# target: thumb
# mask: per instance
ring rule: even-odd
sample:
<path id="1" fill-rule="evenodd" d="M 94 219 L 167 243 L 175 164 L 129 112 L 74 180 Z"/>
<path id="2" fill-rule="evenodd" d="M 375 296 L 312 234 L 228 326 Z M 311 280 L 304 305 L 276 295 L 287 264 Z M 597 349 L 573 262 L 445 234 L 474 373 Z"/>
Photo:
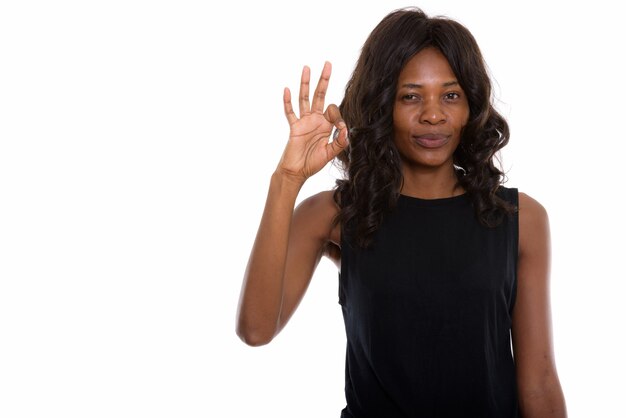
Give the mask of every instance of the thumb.
<path id="1" fill-rule="evenodd" d="M 329 160 L 333 159 L 340 153 L 349 145 L 348 130 L 347 126 L 342 121 L 341 126 L 342 124 L 342 129 L 336 129 L 333 134 L 333 141 L 327 144 L 327 148 L 329 156 Z"/>
<path id="2" fill-rule="evenodd" d="M 329 105 L 324 114 L 325 118 L 332 124 L 335 126 L 335 130 L 333 134 L 333 140 L 327 145 L 327 149 L 329 160 L 335 157 L 348 146 L 348 128 L 342 117 L 339 108 L 334 104 Z"/>

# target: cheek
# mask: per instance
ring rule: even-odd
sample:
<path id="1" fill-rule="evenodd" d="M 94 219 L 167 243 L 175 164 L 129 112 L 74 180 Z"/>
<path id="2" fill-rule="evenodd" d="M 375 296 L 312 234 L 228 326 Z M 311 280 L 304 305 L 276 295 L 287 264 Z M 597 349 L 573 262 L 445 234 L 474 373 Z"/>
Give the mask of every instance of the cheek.
<path id="1" fill-rule="evenodd" d="M 469 120 L 469 112 L 460 112 L 456 115 L 454 123 L 456 130 L 461 131 L 467 124 Z"/>
<path id="2" fill-rule="evenodd" d="M 461 111 L 460 120 L 462 121 L 461 123 L 461 127 L 465 127 L 469 121 L 470 113 L 469 105 L 466 103 L 464 107 L 464 111 L 462 113 Z"/>
<path id="3" fill-rule="evenodd" d="M 411 125 L 410 120 L 410 115 L 406 114 L 401 111 L 396 111 L 394 108 L 393 119 L 393 123 L 394 131 L 399 133 L 408 131 Z"/>

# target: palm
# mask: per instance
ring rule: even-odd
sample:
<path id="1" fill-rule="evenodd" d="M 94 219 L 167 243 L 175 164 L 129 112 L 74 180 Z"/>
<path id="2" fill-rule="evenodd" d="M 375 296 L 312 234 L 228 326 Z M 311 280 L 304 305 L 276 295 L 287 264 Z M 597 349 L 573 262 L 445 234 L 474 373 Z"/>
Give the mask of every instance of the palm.
<path id="1" fill-rule="evenodd" d="M 285 168 L 297 172 L 305 178 L 308 178 L 320 170 L 334 157 L 327 148 L 328 140 L 333 126 L 322 114 L 314 113 L 302 117 L 290 127 L 290 136 L 287 148 L 290 152 L 286 153 L 284 163 Z"/>
<path id="2" fill-rule="evenodd" d="M 347 129 L 336 105 L 330 105 L 324 113 L 324 99 L 331 71 L 330 65 L 328 62 L 324 67 L 321 78 L 315 91 L 312 105 L 309 105 L 308 93 L 310 76 L 307 66 L 303 71 L 300 89 L 299 101 L 300 119 L 294 114 L 291 102 L 291 95 L 289 89 L 285 89 L 284 99 L 285 113 L 290 126 L 290 138 L 278 168 L 284 172 L 305 180 L 320 170 L 340 152 L 346 146 Z M 332 143 L 327 142 L 334 126 L 341 130 L 339 135 Z"/>

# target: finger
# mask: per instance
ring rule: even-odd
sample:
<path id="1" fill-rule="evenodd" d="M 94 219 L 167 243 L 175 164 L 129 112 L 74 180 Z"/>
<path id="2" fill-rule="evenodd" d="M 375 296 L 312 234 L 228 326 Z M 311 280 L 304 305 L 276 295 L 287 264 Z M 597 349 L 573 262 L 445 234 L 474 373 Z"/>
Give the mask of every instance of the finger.
<path id="1" fill-rule="evenodd" d="M 339 129 L 342 129 L 346 127 L 346 125 L 341 115 L 339 108 L 334 104 L 329 105 L 324 114 L 324 116 L 328 121 Z"/>
<path id="2" fill-rule="evenodd" d="M 322 72 L 321 76 L 315 91 L 311 110 L 314 112 L 323 113 L 325 97 L 327 90 L 332 69 L 331 63 L 327 61 L 324 66 Z"/>
<path id="3" fill-rule="evenodd" d="M 310 77 L 310 68 L 307 66 L 305 66 L 302 71 L 300 88 L 299 97 L 299 107 L 300 117 L 306 114 L 310 113 L 309 95 Z"/>
<path id="4" fill-rule="evenodd" d="M 295 115 L 291 101 L 291 93 L 289 89 L 290 88 L 286 88 L 285 87 L 283 96 L 284 108 L 285 115 L 288 121 L 289 125 L 291 125 L 297 121 L 297 116 Z"/>

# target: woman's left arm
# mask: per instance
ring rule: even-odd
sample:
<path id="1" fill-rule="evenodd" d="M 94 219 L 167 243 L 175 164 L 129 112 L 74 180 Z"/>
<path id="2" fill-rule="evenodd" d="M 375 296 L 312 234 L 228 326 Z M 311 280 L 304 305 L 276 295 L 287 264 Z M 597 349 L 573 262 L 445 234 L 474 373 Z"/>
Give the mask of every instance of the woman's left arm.
<path id="1" fill-rule="evenodd" d="M 512 326 L 513 350 L 516 367 L 519 401 L 522 417 L 527 418 L 549 417 L 562 418 L 567 416 L 565 401 L 556 368 L 553 350 L 549 285 L 550 267 L 550 237 L 548 217 L 546 211 L 542 205 L 524 193 L 519 193 L 519 242 L 517 295 L 513 313 Z"/>

